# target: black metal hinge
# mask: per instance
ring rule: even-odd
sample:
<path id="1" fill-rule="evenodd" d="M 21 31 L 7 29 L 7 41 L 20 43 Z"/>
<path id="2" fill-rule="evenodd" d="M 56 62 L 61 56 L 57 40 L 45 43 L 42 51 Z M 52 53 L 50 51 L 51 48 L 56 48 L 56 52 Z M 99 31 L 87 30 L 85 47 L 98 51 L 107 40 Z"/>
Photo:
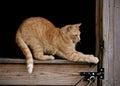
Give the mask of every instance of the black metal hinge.
<path id="1" fill-rule="evenodd" d="M 101 40 L 100 43 L 100 49 L 104 49 L 104 40 Z"/>
<path id="2" fill-rule="evenodd" d="M 81 77 L 82 76 L 85 76 L 85 80 L 89 79 L 91 76 L 98 77 L 100 79 L 104 79 L 104 68 L 100 68 L 98 72 L 80 72 Z"/>
<path id="3" fill-rule="evenodd" d="M 98 77 L 100 79 L 104 79 L 104 68 L 100 68 L 98 72 L 80 72 L 80 75 L 83 76 L 84 76 L 84 81 L 85 81 L 89 82 L 87 84 L 87 86 L 90 86 L 94 81 L 95 83 L 95 78 Z"/>

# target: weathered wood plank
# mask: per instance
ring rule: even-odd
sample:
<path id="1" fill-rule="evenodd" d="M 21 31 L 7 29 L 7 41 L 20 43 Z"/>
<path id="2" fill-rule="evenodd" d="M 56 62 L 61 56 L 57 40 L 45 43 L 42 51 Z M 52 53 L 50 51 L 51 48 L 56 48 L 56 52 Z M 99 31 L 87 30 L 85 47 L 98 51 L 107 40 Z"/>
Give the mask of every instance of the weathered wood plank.
<path id="1" fill-rule="evenodd" d="M 103 22 L 104 36 L 105 46 L 104 55 L 104 59 L 105 75 L 105 79 L 103 85 L 104 86 L 119 86 L 120 81 L 119 77 L 120 79 L 119 73 L 120 69 L 119 64 L 120 60 L 119 56 L 120 50 L 120 45 L 119 47 L 120 41 L 120 15 L 119 17 L 120 13 L 120 0 L 104 0 L 103 5 L 103 20 L 104 24 Z"/>
<path id="2" fill-rule="evenodd" d="M 34 63 L 47 64 L 89 64 L 85 62 L 76 62 L 65 60 L 59 60 L 61 59 L 55 60 L 51 60 L 45 61 L 35 60 L 34 58 Z M 25 63 L 25 59 L 19 59 L 5 58 L 0 58 L 0 63 L 6 63 L 4 64 L 9 63 L 13 63 L 11 64 L 16 63 Z"/>
<path id="3" fill-rule="evenodd" d="M 115 0 L 115 4 L 114 8 L 115 6 L 114 15 L 114 46 L 113 44 L 114 48 L 114 58 L 113 56 L 114 60 L 114 69 L 113 67 L 114 71 L 114 86 L 119 86 L 120 82 L 120 74 L 119 76 L 120 69 L 120 65 L 119 67 L 120 61 L 120 0 Z"/>
<path id="4" fill-rule="evenodd" d="M 107 42 L 108 40 L 108 47 L 107 51 L 109 52 L 108 55 L 110 55 L 106 58 L 108 58 L 108 86 L 114 86 L 114 77 L 113 79 L 114 75 L 114 52 L 113 54 L 114 50 L 113 52 L 114 46 L 113 48 L 114 42 L 113 44 L 114 36 L 114 32 L 113 34 L 114 28 L 114 9 L 115 11 L 114 6 L 114 1 L 116 0 L 109 0 L 109 27 L 108 38 Z"/>
<path id="5" fill-rule="evenodd" d="M 11 63 L 10 58 L 8 62 L 9 63 L 5 63 L 5 61 L 1 63 L 0 64 L 0 85 L 74 85 L 82 78 L 79 74 L 79 72 L 88 71 L 92 71 L 95 67 L 96 69 L 96 65 L 94 65 L 90 67 L 90 65 L 86 64 L 83 65 L 79 64 L 65 64 L 65 62 L 63 61 L 64 64 L 62 64 L 60 63 L 62 61 L 60 59 L 60 62 L 57 61 L 59 64 L 53 64 L 57 62 L 55 62 L 51 63 L 52 64 L 44 63 L 44 64 L 40 62 L 36 62 L 34 65 L 34 69 L 32 74 L 29 74 L 27 71 L 25 61 L 21 60 L 23 61 L 18 63 L 14 61 L 12 61 L 16 63 Z M 1 61 L 3 61 L 2 59 Z"/>
<path id="6" fill-rule="evenodd" d="M 109 55 L 110 51 L 109 48 L 110 50 L 109 45 L 110 45 L 109 42 L 110 41 L 112 40 L 109 40 L 109 34 L 108 36 L 109 32 L 109 9 L 110 11 L 109 6 L 109 0 L 103 0 L 103 34 L 104 44 L 105 42 L 104 47 L 104 56 L 103 60 L 104 58 L 103 62 L 104 60 L 103 65 L 105 69 L 105 79 L 103 81 L 103 86 L 110 86 L 108 85 L 109 83 L 108 84 L 109 77 L 108 79 L 109 73 L 108 74 L 109 69 L 108 71 L 109 67 L 109 62 L 108 58 L 109 60 Z M 112 35 L 112 34 L 111 33 L 111 35 Z M 112 57 L 112 56 L 111 55 L 111 57 Z"/>

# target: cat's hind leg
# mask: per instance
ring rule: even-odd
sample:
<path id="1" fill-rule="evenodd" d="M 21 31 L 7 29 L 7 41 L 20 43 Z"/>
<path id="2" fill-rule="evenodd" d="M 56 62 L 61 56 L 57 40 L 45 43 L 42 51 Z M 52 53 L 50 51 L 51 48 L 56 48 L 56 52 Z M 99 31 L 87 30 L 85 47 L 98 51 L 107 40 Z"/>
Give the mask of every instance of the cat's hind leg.
<path id="1" fill-rule="evenodd" d="M 54 56 L 50 55 L 45 55 L 43 54 L 43 50 L 40 46 L 39 48 L 35 48 L 33 51 L 34 57 L 35 58 L 39 60 L 44 60 L 42 61 L 47 60 L 53 60 L 54 58 Z"/>
<path id="2" fill-rule="evenodd" d="M 31 43 L 30 47 L 32 50 L 34 58 L 35 58 L 39 60 L 53 60 L 54 58 L 54 56 L 50 55 L 44 55 L 43 48 L 37 40 L 35 41 L 34 39 L 34 43 Z"/>

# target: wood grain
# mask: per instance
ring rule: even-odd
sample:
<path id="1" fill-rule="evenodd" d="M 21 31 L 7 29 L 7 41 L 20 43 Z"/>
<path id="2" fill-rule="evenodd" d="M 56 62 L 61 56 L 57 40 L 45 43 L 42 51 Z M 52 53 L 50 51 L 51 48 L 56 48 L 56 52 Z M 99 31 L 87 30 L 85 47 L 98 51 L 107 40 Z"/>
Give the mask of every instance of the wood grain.
<path id="1" fill-rule="evenodd" d="M 114 36 L 114 46 L 113 44 L 114 50 L 113 49 L 114 52 L 114 58 L 113 56 L 114 60 L 114 86 L 119 86 L 120 80 L 120 74 L 119 76 L 120 69 L 120 65 L 119 67 L 120 61 L 120 0 L 115 0 L 115 4 L 114 8 L 115 6 L 114 10 L 115 8 L 114 13 L 114 34 L 113 32 Z"/>
<path id="2" fill-rule="evenodd" d="M 13 64 L 12 61 L 9 59 L 7 62 L 9 63 L 5 63 L 5 61 L 3 58 L 0 62 L 0 85 L 74 85 L 82 78 L 79 74 L 79 72 L 87 71 L 91 71 L 96 68 L 96 65 L 92 65 L 91 68 L 89 64 L 75 64 L 77 63 L 73 64 L 73 63 L 71 64 L 65 63 L 64 59 L 63 61 L 60 60 L 60 62 L 58 61 L 55 61 L 48 64 L 48 62 L 43 64 L 44 63 L 38 62 L 37 61 L 34 65 L 34 69 L 32 74 L 30 74 L 27 72 L 26 65 L 24 60 L 13 59 Z M 56 62 L 57 62 L 59 63 L 57 64 Z M 61 63 L 62 61 L 64 63 Z M 17 62 L 18 60 L 18 64 Z M 2 61 L 4 62 L 1 62 Z"/>
<path id="3" fill-rule="evenodd" d="M 105 74 L 105 78 L 103 82 L 103 86 L 119 86 L 120 80 L 120 76 L 119 74 L 120 68 L 119 64 L 120 60 L 119 56 L 120 50 L 120 45 L 119 47 L 120 43 L 120 0 L 102 0 L 104 1 L 103 4 L 103 22 L 104 38 L 105 43 L 104 58 L 104 62 Z"/>

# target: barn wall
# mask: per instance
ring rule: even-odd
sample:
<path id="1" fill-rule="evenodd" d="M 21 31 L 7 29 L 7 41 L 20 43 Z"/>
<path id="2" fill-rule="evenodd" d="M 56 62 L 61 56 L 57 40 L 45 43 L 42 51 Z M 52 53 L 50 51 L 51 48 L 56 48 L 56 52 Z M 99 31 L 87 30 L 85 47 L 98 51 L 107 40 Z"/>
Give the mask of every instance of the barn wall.
<path id="1" fill-rule="evenodd" d="M 120 80 L 120 76 L 119 74 L 120 68 L 119 64 L 120 60 L 120 54 L 119 56 L 120 50 L 120 44 L 119 46 L 120 42 L 120 0 L 103 0 L 103 36 L 104 36 L 103 38 L 105 42 L 104 58 L 104 65 L 103 63 L 105 70 L 105 78 L 103 82 L 103 86 L 119 86 Z"/>

